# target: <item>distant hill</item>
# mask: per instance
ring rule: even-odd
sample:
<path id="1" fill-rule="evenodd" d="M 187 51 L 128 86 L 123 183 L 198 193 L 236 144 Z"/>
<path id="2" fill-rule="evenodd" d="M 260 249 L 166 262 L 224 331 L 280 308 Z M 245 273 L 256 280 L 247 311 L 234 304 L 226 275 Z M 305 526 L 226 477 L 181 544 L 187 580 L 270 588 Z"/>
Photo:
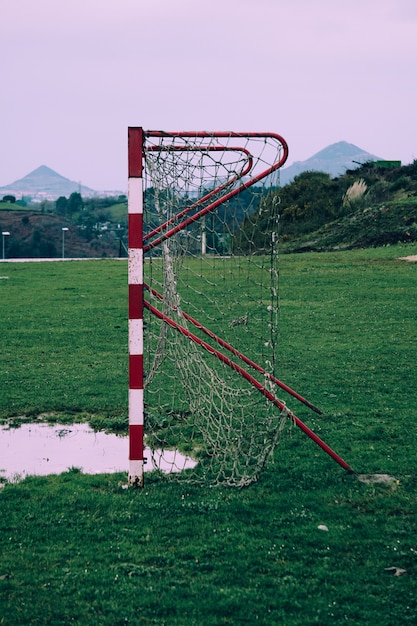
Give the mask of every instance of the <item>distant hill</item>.
<path id="1" fill-rule="evenodd" d="M 356 146 L 345 141 L 341 141 L 330 145 L 320 151 L 305 161 L 297 161 L 288 167 L 284 167 L 280 172 L 280 179 L 281 187 L 291 182 L 295 176 L 305 171 L 319 171 L 327 173 L 334 177 L 344 174 L 347 169 L 354 169 L 360 164 L 370 161 L 381 160 L 380 157 L 375 156 Z"/>
<path id="2" fill-rule="evenodd" d="M 99 194 L 92 189 L 79 183 L 66 178 L 45 165 L 42 165 L 22 178 L 0 188 L 0 195 L 11 194 L 21 197 L 22 195 L 29 196 L 34 200 L 41 200 L 43 199 L 54 200 L 61 196 L 69 197 L 74 192 L 79 192 L 84 197 L 91 197 Z"/>
<path id="3" fill-rule="evenodd" d="M 7 258 L 57 258 L 62 256 L 63 227 L 68 229 L 65 235 L 65 256 L 69 258 L 116 257 L 121 255 L 121 242 L 116 228 L 96 232 L 101 236 L 86 237 L 86 232 L 68 219 L 60 215 L 35 210 L 14 208 L 13 210 L 0 210 L 0 231 L 7 231 L 11 233 L 6 242 L 6 252 Z"/>

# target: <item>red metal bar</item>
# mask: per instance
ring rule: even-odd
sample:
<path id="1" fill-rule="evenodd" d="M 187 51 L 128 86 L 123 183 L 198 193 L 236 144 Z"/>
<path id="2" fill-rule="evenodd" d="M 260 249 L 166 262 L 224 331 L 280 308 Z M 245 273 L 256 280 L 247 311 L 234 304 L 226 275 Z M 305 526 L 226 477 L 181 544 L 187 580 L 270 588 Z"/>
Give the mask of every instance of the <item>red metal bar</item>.
<path id="1" fill-rule="evenodd" d="M 129 127 L 128 132 L 128 175 L 130 179 L 135 177 L 140 178 L 142 177 L 143 163 L 143 149 L 144 133 L 142 127 Z"/>
<path id="2" fill-rule="evenodd" d="M 145 137 L 172 138 L 208 138 L 212 137 L 221 138 L 243 138 L 268 139 L 268 138 L 276 140 L 281 144 L 284 150 L 288 153 L 288 144 L 282 136 L 276 133 L 266 132 L 245 132 L 223 131 L 216 131 L 212 132 L 202 131 L 177 131 L 171 132 L 167 131 L 163 131 L 147 130 L 149 131 L 144 131 Z"/>
<path id="3" fill-rule="evenodd" d="M 321 448 L 344 469 L 351 473 L 355 473 L 353 469 L 317 435 L 288 409 L 283 403 L 270 392 L 250 374 L 236 363 L 176 322 L 154 307 L 144 299 L 144 306 L 152 313 L 160 319 L 200 346 L 237 372 L 269 400 L 278 407 L 281 411 L 285 411 L 290 419 Z"/>
<path id="4" fill-rule="evenodd" d="M 284 383 L 261 367 L 230 344 L 222 339 L 195 319 L 188 314 L 181 310 L 181 314 L 185 319 L 191 323 L 197 328 L 203 332 L 221 346 L 239 358 L 248 365 L 265 376 L 275 384 L 320 415 L 324 412 Z M 144 284 L 144 288 L 150 291 L 155 296 L 161 300 L 163 300 L 163 295 L 158 292 L 145 283 Z M 177 307 L 173 307 L 173 310 L 177 310 Z"/>

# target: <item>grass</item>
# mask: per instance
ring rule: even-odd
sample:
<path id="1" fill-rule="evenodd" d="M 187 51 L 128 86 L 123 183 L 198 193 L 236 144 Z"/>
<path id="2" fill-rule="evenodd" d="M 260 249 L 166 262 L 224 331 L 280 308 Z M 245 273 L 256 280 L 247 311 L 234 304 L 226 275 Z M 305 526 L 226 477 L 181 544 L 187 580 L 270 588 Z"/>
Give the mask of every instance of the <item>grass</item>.
<path id="1" fill-rule="evenodd" d="M 118 222 L 123 223 L 127 223 L 127 202 L 121 202 L 112 205 L 105 210 L 110 214 L 110 218 L 112 222 L 116 223 Z"/>
<path id="2" fill-rule="evenodd" d="M 259 624 L 300 625 L 355 624 L 386 626 L 415 623 L 417 619 L 417 482 L 415 365 L 417 358 L 415 305 L 417 293 L 417 266 L 397 259 L 417 252 L 416 244 L 336 253 L 282 256 L 280 274 L 280 378 L 325 410 L 323 416 L 316 416 L 290 398 L 287 405 L 359 472 L 385 472 L 397 478 L 390 484 L 364 484 L 342 470 L 294 426 L 286 430 L 273 462 L 250 489 L 238 490 L 185 485 L 166 477 L 148 475 L 144 491 L 125 490 L 125 475 L 88 476 L 73 470 L 59 476 L 33 477 L 0 489 L 0 624 L 95 624 L 99 625 L 138 624 L 178 625 Z M 34 419 L 41 413 L 125 429 L 127 417 L 127 381 L 126 262 L 105 260 L 99 261 L 0 265 L 0 308 L 0 331 L 3 341 L 0 374 L 0 418 Z"/>
<path id="3" fill-rule="evenodd" d="M 0 200 L 0 211 L 6 211 L 21 210 L 25 210 L 27 207 L 22 206 L 19 202 L 19 204 L 7 202 L 4 202 Z M 27 209 L 30 210 L 32 209 Z"/>
<path id="4" fill-rule="evenodd" d="M 0 408 L 0 419 L 24 414 L 31 416 L 44 412 L 84 413 L 104 414 L 109 418 L 126 414 L 126 364 L 127 354 L 126 263 L 115 261 L 43 263 L 9 263 L 2 266 L 2 273 L 9 277 L 0 281 L 1 299 L 1 336 L 8 339 L 3 342 L 2 355 L 5 366 L 1 369 L 0 382 L 2 393 Z"/>

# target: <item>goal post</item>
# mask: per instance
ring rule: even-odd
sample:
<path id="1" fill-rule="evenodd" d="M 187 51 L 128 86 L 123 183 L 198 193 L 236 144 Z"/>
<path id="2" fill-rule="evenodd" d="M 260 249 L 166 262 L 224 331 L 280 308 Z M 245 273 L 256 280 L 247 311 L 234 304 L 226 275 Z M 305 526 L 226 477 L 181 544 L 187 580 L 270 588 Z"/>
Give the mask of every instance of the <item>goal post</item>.
<path id="1" fill-rule="evenodd" d="M 143 128 L 129 128 L 128 141 L 128 290 L 128 304 L 129 370 L 129 474 L 128 483 L 139 487 L 143 486 L 144 456 L 144 379 L 143 356 L 143 175 Z"/>
<path id="2" fill-rule="evenodd" d="M 140 127 L 130 127 L 128 133 L 128 193 L 129 381 L 129 485 L 143 486 L 145 461 L 152 468 L 176 473 L 180 479 L 243 486 L 256 480 L 278 443 L 282 429 L 289 418 L 347 470 L 348 465 L 298 419 L 276 395 L 281 389 L 320 414 L 319 409 L 281 381 L 277 375 L 279 283 L 278 263 L 279 171 L 289 155 L 285 139 L 275 133 L 145 131 Z"/>

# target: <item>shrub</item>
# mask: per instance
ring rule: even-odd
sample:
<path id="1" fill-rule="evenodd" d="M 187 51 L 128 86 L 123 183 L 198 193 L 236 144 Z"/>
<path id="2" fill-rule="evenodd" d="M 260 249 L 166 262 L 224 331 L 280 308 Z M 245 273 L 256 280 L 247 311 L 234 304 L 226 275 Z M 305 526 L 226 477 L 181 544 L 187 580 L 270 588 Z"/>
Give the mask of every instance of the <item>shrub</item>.
<path id="1" fill-rule="evenodd" d="M 367 185 L 364 179 L 359 179 L 354 182 L 347 190 L 343 197 L 343 205 L 345 208 L 354 209 L 360 208 L 364 206 L 364 197 L 366 193 L 367 189 Z"/>

